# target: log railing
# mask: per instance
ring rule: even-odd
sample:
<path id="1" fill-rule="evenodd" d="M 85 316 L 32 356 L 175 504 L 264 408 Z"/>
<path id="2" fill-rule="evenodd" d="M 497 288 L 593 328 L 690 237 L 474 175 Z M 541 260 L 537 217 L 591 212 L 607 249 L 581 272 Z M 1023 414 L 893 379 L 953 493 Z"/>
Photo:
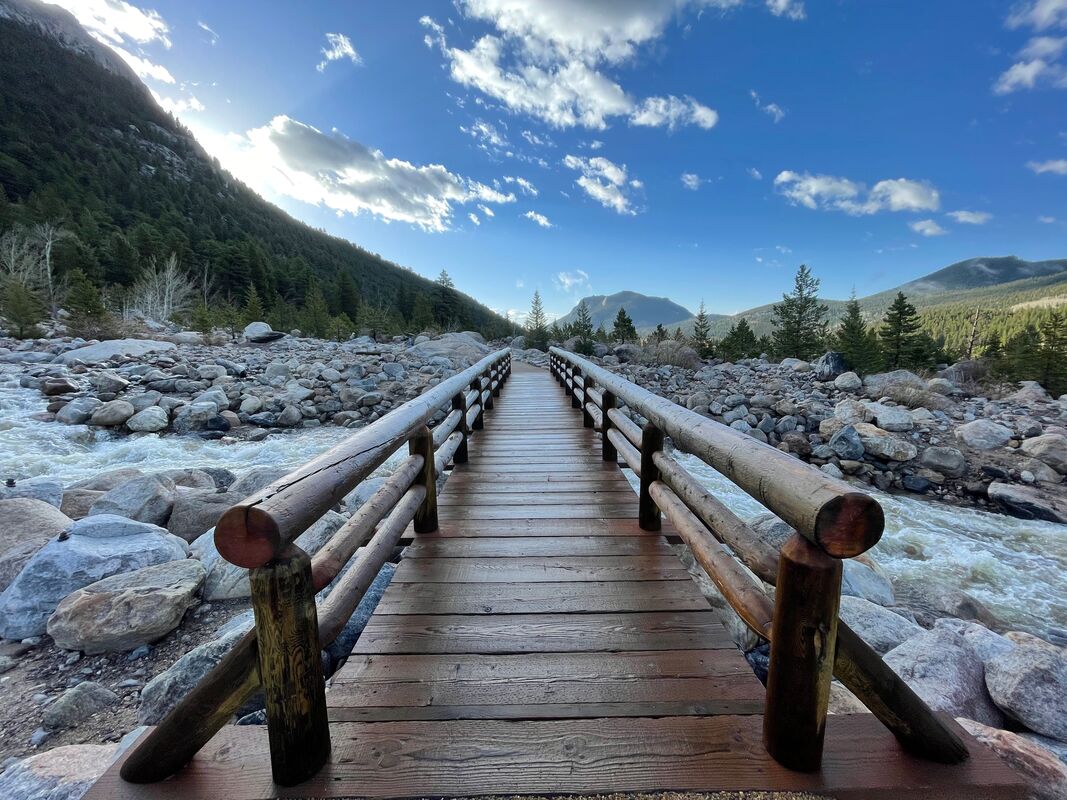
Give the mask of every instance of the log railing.
<path id="1" fill-rule="evenodd" d="M 320 456 L 228 510 L 215 527 L 215 545 L 229 562 L 249 569 L 255 625 L 205 678 L 154 728 L 136 743 L 120 769 L 122 778 L 133 783 L 160 782 L 183 767 L 258 690 L 264 692 L 273 777 L 278 785 L 294 785 L 314 775 L 329 757 L 330 743 L 320 651 L 337 637 L 410 523 L 418 533 L 437 529 L 436 478 L 451 463 L 465 463 L 470 432 L 482 429 L 483 417 L 512 371 L 510 352 L 503 349 L 409 401 Z M 295 543 L 298 537 L 406 444 L 408 453 L 382 485 L 311 559 Z M 315 594 L 336 580 L 325 600 L 316 607 Z M 365 548 L 345 571 L 346 566 L 360 547 Z M 432 430 L 427 425 L 449 410 Z"/>
<path id="2" fill-rule="evenodd" d="M 664 514 L 733 609 L 752 631 L 772 642 L 764 719 L 764 742 L 769 754 L 786 767 L 806 772 L 819 769 L 831 681 L 834 676 L 886 725 L 906 750 L 930 760 L 956 764 L 969 756 L 954 720 L 934 713 L 838 615 L 843 558 L 861 555 L 877 543 L 885 526 L 882 509 L 873 498 L 779 450 L 656 395 L 572 353 L 553 347 L 550 352 L 550 371 L 571 397 L 571 407 L 581 410 L 584 424 L 601 432 L 603 459 L 614 463 L 620 459 L 640 478 L 639 523 L 643 530 L 658 531 Z M 667 436 L 678 450 L 696 455 L 798 531 L 779 551 L 772 547 L 686 471 L 663 447 Z M 641 428 L 621 406 L 648 422 Z M 772 600 L 762 582 L 775 586 Z"/>

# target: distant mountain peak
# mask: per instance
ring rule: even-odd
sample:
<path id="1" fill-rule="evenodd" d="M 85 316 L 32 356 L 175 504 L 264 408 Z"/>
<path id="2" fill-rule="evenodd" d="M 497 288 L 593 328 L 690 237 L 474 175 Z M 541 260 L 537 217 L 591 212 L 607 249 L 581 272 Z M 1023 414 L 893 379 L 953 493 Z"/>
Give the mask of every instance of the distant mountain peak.
<path id="1" fill-rule="evenodd" d="M 1013 256 L 981 257 L 964 260 L 905 284 L 899 288 L 906 294 L 927 293 L 978 288 L 998 285 L 1028 278 L 1041 277 L 1067 271 L 1067 259 L 1029 261 Z"/>
<path id="2" fill-rule="evenodd" d="M 627 290 L 608 295 L 595 295 L 583 298 L 590 311 L 594 328 L 602 326 L 610 330 L 620 308 L 624 308 L 638 329 L 652 327 L 661 324 L 665 326 L 679 323 L 692 317 L 694 313 L 665 297 L 655 297 Z M 576 320 L 577 306 L 559 320 L 559 324 L 568 324 Z"/>

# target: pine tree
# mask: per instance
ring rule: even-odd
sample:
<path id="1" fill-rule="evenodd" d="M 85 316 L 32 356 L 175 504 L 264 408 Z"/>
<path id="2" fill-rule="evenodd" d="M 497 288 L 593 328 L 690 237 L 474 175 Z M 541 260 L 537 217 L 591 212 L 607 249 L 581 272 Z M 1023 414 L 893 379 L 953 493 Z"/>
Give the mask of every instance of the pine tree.
<path id="1" fill-rule="evenodd" d="M 243 319 L 246 324 L 259 321 L 263 321 L 265 317 L 265 312 L 258 292 L 254 284 L 250 283 L 245 294 L 245 301 L 243 311 Z"/>
<path id="2" fill-rule="evenodd" d="M 37 325 L 45 316 L 44 302 L 29 288 L 18 280 L 10 279 L 4 283 L 0 312 L 7 321 L 11 335 L 18 339 L 37 338 L 42 333 Z"/>
<path id="3" fill-rule="evenodd" d="M 337 341 L 342 342 L 351 338 L 355 330 L 355 325 L 347 314 L 343 313 L 334 316 L 331 322 L 331 336 Z"/>
<path id="4" fill-rule="evenodd" d="M 710 339 L 710 321 L 708 317 L 703 299 L 702 298 L 694 323 L 694 330 L 692 339 L 692 343 L 694 348 L 702 358 L 708 358 L 712 353 L 712 349 Z"/>
<path id="5" fill-rule="evenodd" d="M 742 358 L 751 357 L 759 354 L 760 344 L 746 319 L 742 317 L 735 325 L 731 326 L 727 336 L 723 338 L 719 344 L 719 348 L 725 358 L 734 361 Z"/>
<path id="6" fill-rule="evenodd" d="M 638 340 L 638 335 L 632 319 L 623 307 L 620 307 L 613 324 L 613 330 L 612 334 L 615 341 L 630 342 Z"/>
<path id="7" fill-rule="evenodd" d="M 424 293 L 419 293 L 414 301 L 412 315 L 412 327 L 418 333 L 431 330 L 434 325 L 434 316 L 432 303 L 428 295 Z"/>
<path id="8" fill-rule="evenodd" d="M 436 280 L 437 284 L 446 289 L 454 289 L 455 287 L 454 283 L 446 270 L 443 269 Z"/>
<path id="9" fill-rule="evenodd" d="M 191 315 L 190 320 L 191 327 L 208 337 L 212 334 L 214 327 L 214 320 L 210 309 L 207 304 L 201 301 L 194 308 Z"/>
<path id="10" fill-rule="evenodd" d="M 663 342 L 668 338 L 668 333 L 662 324 L 658 323 L 653 331 L 649 336 L 651 343 L 656 344 Z"/>
<path id="11" fill-rule="evenodd" d="M 318 338 L 326 338 L 331 334 L 332 321 L 327 304 L 318 285 L 311 285 L 306 294 L 301 317 L 301 326 L 304 334 Z"/>
<path id="12" fill-rule="evenodd" d="M 1040 327 L 1041 347 L 1037 357 L 1037 381 L 1055 397 L 1067 391 L 1067 319 L 1062 312 L 1053 312 Z"/>
<path id="13" fill-rule="evenodd" d="M 886 369 L 893 370 L 918 365 L 914 362 L 922 360 L 921 353 L 923 343 L 919 334 L 920 322 L 915 308 L 902 292 L 898 293 L 885 316 L 880 332 L 880 336 Z"/>
<path id="14" fill-rule="evenodd" d="M 591 314 L 583 298 L 579 303 L 576 310 L 576 317 L 574 325 L 574 335 L 578 340 L 575 347 L 575 351 L 580 354 L 589 355 L 593 354 L 593 330 Z"/>
<path id="15" fill-rule="evenodd" d="M 994 361 L 992 372 L 996 378 L 1013 381 L 1034 379 L 1039 370 L 1039 359 L 1038 354 L 1041 347 L 1041 334 L 1035 325 L 1029 324 L 1023 330 L 1009 338 L 1004 344 L 1001 356 Z"/>
<path id="16" fill-rule="evenodd" d="M 547 321 L 539 291 L 535 290 L 531 303 L 531 309 L 526 321 L 525 329 L 526 347 L 546 351 L 548 347 L 548 332 Z"/>
<path id="17" fill-rule="evenodd" d="M 783 294 L 783 301 L 773 307 L 774 325 L 773 340 L 778 356 L 808 360 L 817 355 L 825 342 L 828 313 L 827 306 L 819 302 L 818 295 L 819 282 L 805 265 L 801 265 L 795 277 L 794 288 L 791 294 Z"/>
<path id="18" fill-rule="evenodd" d="M 981 357 L 989 359 L 998 359 L 1002 354 L 1002 347 L 1000 334 L 995 331 L 988 335 L 983 343 Z"/>
<path id="19" fill-rule="evenodd" d="M 853 292 L 846 306 L 846 311 L 840 325 L 834 334 L 833 345 L 842 355 L 850 368 L 862 376 L 880 368 L 882 359 L 877 334 L 863 322 L 861 305 Z"/>
<path id="20" fill-rule="evenodd" d="M 69 285 L 65 305 L 70 315 L 67 325 L 73 334 L 87 338 L 105 338 L 112 333 L 113 321 L 104 304 L 100 291 L 81 270 L 76 270 L 69 275 L 68 281 Z"/>
<path id="21" fill-rule="evenodd" d="M 358 315 L 360 300 L 358 289 L 350 273 L 346 270 L 341 273 L 337 281 L 337 302 L 340 312 L 346 315 L 350 321 Z M 410 313 L 405 310 L 405 314 Z"/>

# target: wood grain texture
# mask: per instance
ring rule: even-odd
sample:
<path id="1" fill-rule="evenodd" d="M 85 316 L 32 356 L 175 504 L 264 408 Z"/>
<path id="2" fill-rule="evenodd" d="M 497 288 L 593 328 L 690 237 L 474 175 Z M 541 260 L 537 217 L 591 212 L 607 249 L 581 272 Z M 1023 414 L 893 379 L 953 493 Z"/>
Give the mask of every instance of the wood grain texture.
<path id="1" fill-rule="evenodd" d="M 393 578 L 393 583 L 517 583 L 588 581 L 691 581 L 690 577 L 675 555 L 639 556 L 580 556 L 489 558 L 410 559 L 402 561 Z"/>
<path id="2" fill-rule="evenodd" d="M 673 552 L 661 537 L 637 536 L 625 536 L 606 537 L 586 536 L 556 537 L 547 535 L 535 537 L 489 538 L 439 538 L 419 536 L 404 554 L 404 558 L 478 558 L 553 557 L 643 555 L 672 556 Z"/>

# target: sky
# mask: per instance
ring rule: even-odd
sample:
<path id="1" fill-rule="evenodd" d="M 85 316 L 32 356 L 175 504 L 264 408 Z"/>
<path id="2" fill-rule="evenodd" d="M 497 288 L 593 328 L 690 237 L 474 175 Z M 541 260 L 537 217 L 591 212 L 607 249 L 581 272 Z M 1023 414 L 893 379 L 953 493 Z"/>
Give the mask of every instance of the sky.
<path id="1" fill-rule="evenodd" d="M 802 262 L 812 267 L 827 298 L 878 292 L 965 258 L 1011 254 L 1032 260 L 1067 257 L 1067 0 L 480 0 L 379 2 L 243 0 L 49 0 L 70 10 L 93 35 L 119 52 L 224 168 L 291 214 L 431 278 L 446 269 L 459 289 L 520 321 L 536 288 L 552 316 L 566 314 L 581 296 L 633 290 L 722 314 L 777 300 Z"/>

